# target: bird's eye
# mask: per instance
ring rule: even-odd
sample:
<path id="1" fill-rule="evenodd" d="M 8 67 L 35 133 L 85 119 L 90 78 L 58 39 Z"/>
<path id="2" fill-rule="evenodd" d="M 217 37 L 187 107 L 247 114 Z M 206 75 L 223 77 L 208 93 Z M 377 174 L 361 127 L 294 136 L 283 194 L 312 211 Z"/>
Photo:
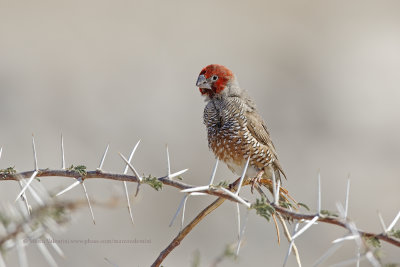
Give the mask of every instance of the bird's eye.
<path id="1" fill-rule="evenodd" d="M 212 81 L 217 81 L 218 80 L 218 76 L 217 75 L 213 75 L 215 76 L 212 76 Z"/>

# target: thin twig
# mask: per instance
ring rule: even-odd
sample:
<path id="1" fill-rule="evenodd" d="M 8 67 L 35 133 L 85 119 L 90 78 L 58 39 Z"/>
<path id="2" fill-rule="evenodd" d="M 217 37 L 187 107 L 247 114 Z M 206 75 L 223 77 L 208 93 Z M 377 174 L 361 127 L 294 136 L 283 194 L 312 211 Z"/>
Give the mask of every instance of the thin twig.
<path id="1" fill-rule="evenodd" d="M 275 226 L 277 234 L 277 240 L 279 246 L 280 244 L 280 235 L 279 226 L 278 226 L 275 213 L 274 214 L 273 212 L 272 217 L 274 221 Z"/>
<path id="2" fill-rule="evenodd" d="M 220 206 L 225 200 L 225 199 L 220 197 L 208 206 L 197 215 L 186 227 L 179 232 L 178 236 L 174 238 L 172 242 L 168 245 L 166 249 L 163 250 L 155 261 L 151 266 L 156 267 L 160 266 L 163 261 L 176 247 L 180 245 L 180 242 L 185 238 L 187 234 L 189 234 L 194 227 L 210 213 Z"/>
<path id="3" fill-rule="evenodd" d="M 209 214 L 221 205 L 226 199 L 221 197 L 217 199 L 199 213 L 185 228 L 181 230 L 177 236 L 172 241 L 167 247 L 167 248 L 163 250 L 155 261 L 151 266 L 156 267 L 160 266 L 163 261 L 169 254 L 172 250 L 178 246 L 179 246 L 180 242 L 185 238 L 187 234 L 189 234 L 194 227 Z M 239 180 L 237 180 L 232 184 L 231 185 L 231 190 L 235 192 Z"/>

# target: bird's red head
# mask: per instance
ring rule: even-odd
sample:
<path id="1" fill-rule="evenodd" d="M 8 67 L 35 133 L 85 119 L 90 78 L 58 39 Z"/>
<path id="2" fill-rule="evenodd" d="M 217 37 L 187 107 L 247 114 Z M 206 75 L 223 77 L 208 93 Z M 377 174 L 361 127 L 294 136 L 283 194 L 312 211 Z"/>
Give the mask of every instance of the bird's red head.
<path id="1" fill-rule="evenodd" d="M 234 74 L 229 69 L 224 66 L 216 64 L 211 64 L 202 69 L 199 75 L 197 80 L 196 85 L 199 89 L 202 95 L 206 95 L 211 98 L 217 94 L 220 94 L 226 87 L 229 81 L 234 78 Z"/>

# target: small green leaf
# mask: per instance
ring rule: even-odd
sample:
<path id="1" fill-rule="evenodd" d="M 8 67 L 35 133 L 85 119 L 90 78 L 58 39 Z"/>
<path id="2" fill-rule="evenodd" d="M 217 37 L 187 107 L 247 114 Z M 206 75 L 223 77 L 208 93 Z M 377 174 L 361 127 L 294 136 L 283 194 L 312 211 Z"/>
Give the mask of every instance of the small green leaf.
<path id="1" fill-rule="evenodd" d="M 338 215 L 330 211 L 326 210 L 321 210 L 320 214 L 321 213 L 323 215 L 330 217 L 339 217 Z"/>
<path id="2" fill-rule="evenodd" d="M 270 219 L 273 213 L 275 213 L 275 209 L 269 204 L 267 202 L 265 198 L 263 197 L 260 199 L 256 199 L 256 203 L 252 204 L 251 208 L 255 209 L 256 210 L 256 214 L 261 216 L 270 221 Z"/>
<path id="3" fill-rule="evenodd" d="M 72 165 L 66 170 L 78 172 L 81 176 L 81 177 L 85 177 L 87 174 L 87 167 L 83 165 L 78 165 L 76 166 Z"/>
<path id="4" fill-rule="evenodd" d="M 0 176 L 3 178 L 7 177 L 6 176 L 15 174 L 18 172 L 15 170 L 15 166 L 11 167 L 9 167 L 5 169 L 0 169 Z"/>
<path id="5" fill-rule="evenodd" d="M 309 207 L 305 204 L 300 202 L 296 204 L 298 204 L 298 206 L 302 206 L 303 207 L 308 211 L 310 211 Z"/>
<path id="6" fill-rule="evenodd" d="M 394 236 L 392 237 L 399 238 L 400 240 L 400 229 L 397 230 L 393 229 L 387 234 L 390 236 Z"/>
<path id="7" fill-rule="evenodd" d="M 375 248 L 380 248 L 381 246 L 380 240 L 378 238 L 374 237 L 370 237 L 368 238 L 369 237 L 365 238 L 366 242 L 370 245 Z"/>
<path id="8" fill-rule="evenodd" d="M 153 177 L 150 175 L 147 177 L 143 177 L 143 178 L 142 182 L 147 184 L 151 186 L 151 187 L 157 191 L 161 190 L 163 186 L 163 183 L 156 178 L 158 177 Z"/>
<path id="9" fill-rule="evenodd" d="M 285 208 L 288 209 L 292 207 L 293 207 L 292 203 L 284 201 L 280 201 L 279 204 L 280 206 Z"/>
<path id="10" fill-rule="evenodd" d="M 229 182 L 225 180 L 224 181 L 220 181 L 217 186 L 217 187 L 221 187 L 228 188 L 229 186 Z"/>

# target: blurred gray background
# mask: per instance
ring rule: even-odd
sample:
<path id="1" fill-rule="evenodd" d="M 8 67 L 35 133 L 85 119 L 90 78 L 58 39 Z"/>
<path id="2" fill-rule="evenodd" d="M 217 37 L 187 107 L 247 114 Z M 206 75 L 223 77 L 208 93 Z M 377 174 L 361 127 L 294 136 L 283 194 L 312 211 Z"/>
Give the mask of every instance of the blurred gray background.
<path id="1" fill-rule="evenodd" d="M 400 108 L 400 2 L 393 1 L 99 1 L 10 1 L 0 0 L 0 146 L 4 146 L 0 168 L 14 166 L 20 171 L 32 169 L 31 133 L 35 133 L 39 168 L 60 168 L 60 133 L 64 134 L 67 164 L 84 164 L 90 169 L 96 168 L 107 143 L 112 147 L 103 169 L 121 173 L 124 165 L 116 152 L 127 154 L 138 140 L 143 140 L 133 160 L 136 168 L 142 173 L 161 176 L 166 174 L 165 144 L 169 144 L 173 171 L 190 168 L 184 176 L 184 182 L 199 185 L 207 184 L 215 159 L 207 146 L 205 126 L 201 123 L 204 102 L 195 84 L 198 73 L 206 65 L 216 63 L 225 65 L 235 72 L 242 87 L 247 89 L 258 105 L 260 112 L 266 121 L 288 178 L 284 185 L 298 201 L 306 203 L 315 211 L 317 196 L 317 172 L 321 171 L 323 208 L 335 211 L 338 200 L 344 202 L 347 176 L 351 176 L 350 215 L 361 229 L 381 232 L 376 210 L 380 210 L 388 225 L 399 210 Z M 113 209 L 94 206 L 97 225 L 93 225 L 87 208 L 82 208 L 64 232 L 55 238 L 64 239 L 150 239 L 152 244 L 110 245 L 63 245 L 66 259 L 58 259 L 59 266 L 109 266 L 104 257 L 120 266 L 149 266 L 179 231 L 179 222 L 169 229 L 169 223 L 183 195 L 177 189 L 165 188 L 160 193 L 144 185 L 138 198 L 133 199 L 135 223 L 132 227 L 125 205 L 122 184 L 104 180 L 91 180 L 86 182 L 90 197 L 98 201 L 107 201 L 115 194 L 122 198 L 121 204 Z M 225 204 L 205 219 L 164 262 L 164 266 L 189 266 L 197 250 L 200 254 L 201 266 L 208 266 L 236 237 L 235 204 Z M 244 240 L 238 261 L 225 261 L 219 266 L 281 266 L 287 250 L 287 240 L 277 245 L 274 225 L 251 211 Z M 329 225 L 318 225 L 296 241 L 305 267 L 309 266 L 331 246 L 331 241 L 345 234 L 345 230 Z M 186 222 L 212 201 L 213 197 L 193 197 L 188 200 Z M 1 201 L 13 201 L 20 187 L 14 182 L 2 182 L 0 189 Z M 43 178 L 41 183 L 52 192 L 57 192 L 73 182 L 66 178 Z M 352 257 L 355 252 L 354 242 L 350 242 L 326 262 L 324 266 Z M 383 243 L 385 262 L 400 262 L 399 250 Z M 30 246 L 27 253 L 33 267 L 46 264 L 35 246 Z M 233 180 L 237 178 L 222 164 L 218 171 L 217 180 Z M 64 199 L 84 199 L 81 189 L 77 188 L 63 195 Z M 18 263 L 15 252 L 10 252 L 6 259 L 12 267 Z M 244 197 L 253 198 L 246 187 Z M 297 266 L 292 256 L 288 266 Z M 130 184 L 129 189 L 134 192 L 135 186 Z"/>

